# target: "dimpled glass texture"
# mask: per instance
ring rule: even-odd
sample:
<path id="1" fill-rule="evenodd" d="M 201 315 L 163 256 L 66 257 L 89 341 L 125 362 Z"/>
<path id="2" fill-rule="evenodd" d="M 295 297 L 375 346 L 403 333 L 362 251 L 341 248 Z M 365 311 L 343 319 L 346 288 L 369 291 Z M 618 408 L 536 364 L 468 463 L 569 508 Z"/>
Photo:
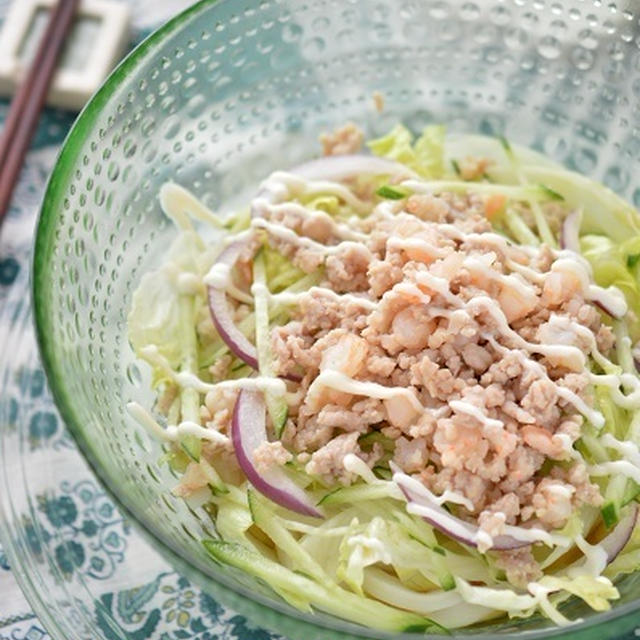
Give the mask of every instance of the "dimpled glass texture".
<path id="1" fill-rule="evenodd" d="M 214 565 L 199 541 L 216 534 L 206 513 L 191 509 L 168 492 L 176 480 L 166 466 L 157 465 L 162 450 L 126 414 L 125 403 L 134 399 L 149 407 L 153 401 L 146 367 L 136 364 L 126 337 L 126 318 L 132 295 L 142 275 L 160 263 L 176 231 L 159 209 L 158 190 L 168 178 L 190 188 L 214 211 L 248 198 L 263 177 L 318 154 L 318 134 L 350 119 L 362 126 L 369 136 L 381 134 L 400 120 L 415 131 L 432 122 L 445 122 L 451 131 L 497 134 L 541 150 L 568 166 L 602 181 L 633 202 L 640 205 L 640 7 L 631 0 L 351 0 L 225 0 L 200 2 L 148 39 L 118 68 L 82 114 L 67 141 L 48 188 L 37 233 L 33 280 L 36 323 L 43 359 L 58 406 L 88 459 L 113 495 L 171 561 L 213 595 L 263 625 L 277 629 L 292 638 L 392 637 L 321 614 L 301 615 L 245 573 Z M 621 597 L 610 612 L 596 614 L 573 600 L 564 609 L 567 616 L 585 618 L 571 630 L 585 638 L 614 638 L 640 621 L 640 576 L 631 575 L 620 582 Z M 536 638 L 558 633 L 549 622 L 539 617 L 524 621 L 514 620 L 460 633 L 490 637 L 524 633 Z M 373 108 L 372 92 L 383 92 L 386 107 L 381 115 Z"/>

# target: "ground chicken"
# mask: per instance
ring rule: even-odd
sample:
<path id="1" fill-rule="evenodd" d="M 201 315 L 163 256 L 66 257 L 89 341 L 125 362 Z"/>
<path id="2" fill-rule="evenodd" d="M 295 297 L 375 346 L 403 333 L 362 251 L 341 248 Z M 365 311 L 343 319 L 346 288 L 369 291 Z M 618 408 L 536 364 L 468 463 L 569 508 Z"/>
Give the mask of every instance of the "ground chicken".
<path id="1" fill-rule="evenodd" d="M 350 122 L 338 128 L 334 132 L 327 134 L 320 135 L 320 141 L 323 147 L 323 154 L 327 156 L 332 155 L 339 155 L 356 153 L 361 149 L 364 139 L 364 134 L 362 130 L 353 123 Z"/>
<path id="2" fill-rule="evenodd" d="M 596 506 L 602 501 L 597 485 L 590 482 L 585 464 L 570 461 L 577 455 L 573 445 L 581 434 L 583 404 L 594 404 L 581 360 L 596 345 L 606 356 L 616 340 L 597 308 L 587 300 L 580 281 L 549 247 L 520 248 L 494 232 L 485 215 L 485 199 L 480 195 L 448 192 L 418 193 L 391 202 L 353 184 L 353 193 L 376 209 L 369 217 L 345 219 L 318 212 L 306 215 L 299 205 L 265 209 L 263 216 L 290 233 L 267 233 L 273 245 L 307 273 L 319 273 L 319 284 L 290 309 L 291 319 L 271 332 L 276 375 L 299 380 L 280 446 L 264 445 L 256 454 L 265 468 L 294 459 L 322 482 L 348 484 L 356 478 L 344 470 L 344 457 L 351 452 L 372 464 L 391 460 L 438 495 L 449 489 L 466 497 L 472 504 L 455 506 L 456 513 L 496 536 L 507 526 L 526 523 L 551 529 L 563 526 L 570 514 L 583 503 Z M 536 574 L 528 548 L 498 555 L 500 564 L 515 585 Z M 352 153 L 362 144 L 361 132 L 350 124 L 323 139 L 326 154 Z M 223 431 L 228 428 L 234 397 L 208 398 L 202 410 L 208 425 Z M 466 159 L 459 163 L 460 173 L 469 180 L 482 177 L 488 166 L 486 159 Z M 389 439 L 385 453 L 378 443 L 366 454 L 357 440 L 374 431 Z M 367 238 L 361 242 L 343 234 L 346 225 Z M 526 204 L 513 203 L 525 220 L 531 213 Z M 245 305 L 236 305 L 236 315 L 251 312 Z"/>
<path id="3" fill-rule="evenodd" d="M 498 551 L 494 553 L 497 566 L 505 571 L 507 579 L 511 584 L 525 591 L 530 583 L 538 580 L 542 575 L 542 571 L 539 564 L 533 556 L 530 546 L 506 551 Z"/>
<path id="4" fill-rule="evenodd" d="M 292 454 L 284 448 L 283 444 L 279 441 L 273 442 L 264 442 L 255 449 L 253 453 L 253 460 L 256 468 L 259 473 L 264 473 L 276 467 L 282 466 L 293 459 Z"/>
<path id="5" fill-rule="evenodd" d="M 351 474 L 345 470 L 343 463 L 344 458 L 348 454 L 357 454 L 362 453 L 358 444 L 358 432 L 343 434 L 337 436 L 321 448 L 313 453 L 310 460 L 305 467 L 305 471 L 310 475 L 318 477 L 327 484 L 331 484 L 337 481 L 346 485 L 350 484 L 353 478 Z"/>

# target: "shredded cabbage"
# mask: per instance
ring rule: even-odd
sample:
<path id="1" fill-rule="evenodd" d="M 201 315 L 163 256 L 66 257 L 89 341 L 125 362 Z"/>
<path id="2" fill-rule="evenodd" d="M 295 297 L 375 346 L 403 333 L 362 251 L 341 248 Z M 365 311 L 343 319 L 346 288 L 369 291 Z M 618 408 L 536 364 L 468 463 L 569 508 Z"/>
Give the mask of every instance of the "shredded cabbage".
<path id="1" fill-rule="evenodd" d="M 155 345 L 162 356 L 166 358 L 173 368 L 179 369 L 185 357 L 185 353 L 190 349 L 191 337 L 194 331 L 194 319 L 189 317 L 193 312 L 193 296 L 182 294 L 178 280 L 183 273 L 198 274 L 197 258 L 202 254 L 201 240 L 194 232 L 183 232 L 177 236 L 169 251 L 166 265 L 162 268 L 144 275 L 138 288 L 134 293 L 128 319 L 129 339 L 137 357 L 144 357 L 142 350 L 149 345 Z M 154 366 L 153 373 L 153 382 L 154 386 L 166 381 L 166 374 Z"/>
<path id="2" fill-rule="evenodd" d="M 596 611 L 604 611 L 610 609 L 610 600 L 618 599 L 620 595 L 609 579 L 603 576 L 597 576 L 579 575 L 572 578 L 547 575 L 540 579 L 539 583 L 544 586 L 549 588 L 553 591 L 559 591 L 564 590 L 577 596 L 586 602 L 590 607 Z"/>
<path id="3" fill-rule="evenodd" d="M 424 129 L 420 137 L 414 142 L 413 136 L 409 130 L 399 123 L 385 136 L 366 143 L 374 154 L 392 159 L 405 164 L 425 178 L 438 178 L 444 174 L 444 152 L 445 130 L 444 126 L 429 126 Z"/>

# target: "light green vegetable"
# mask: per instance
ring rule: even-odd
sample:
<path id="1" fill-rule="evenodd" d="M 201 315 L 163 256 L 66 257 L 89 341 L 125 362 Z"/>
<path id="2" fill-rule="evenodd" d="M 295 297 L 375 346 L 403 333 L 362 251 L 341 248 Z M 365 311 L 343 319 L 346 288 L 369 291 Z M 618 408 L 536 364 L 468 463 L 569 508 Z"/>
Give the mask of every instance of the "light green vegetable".
<path id="1" fill-rule="evenodd" d="M 254 285 L 253 289 L 255 318 L 256 347 L 258 356 L 259 372 L 261 376 L 273 378 L 275 374 L 273 367 L 274 361 L 271 350 L 271 333 L 269 323 L 269 306 L 265 264 L 262 251 L 254 258 Z M 288 406 L 284 397 L 269 391 L 265 393 L 265 400 L 269 414 L 271 418 L 276 435 L 279 438 L 286 423 L 288 412 Z"/>
<path id="2" fill-rule="evenodd" d="M 194 330 L 193 320 L 186 324 L 191 312 L 187 307 L 193 303 L 193 297 L 182 295 L 178 287 L 177 274 L 181 271 L 197 273 L 197 258 L 202 252 L 200 239 L 193 232 L 184 232 L 179 234 L 169 250 L 167 264 L 159 269 L 145 274 L 133 296 L 131 308 L 127 319 L 129 340 L 136 354 L 141 358 L 141 349 L 154 344 L 174 369 L 179 369 L 187 356 L 191 353 Z M 154 387 L 167 379 L 164 371 L 154 368 L 153 381 Z"/>
<path id="3" fill-rule="evenodd" d="M 615 242 L 622 243 L 630 239 L 637 238 L 640 233 L 640 218 L 637 212 L 630 204 L 603 185 L 573 171 L 526 165 L 522 167 L 522 173 L 531 181 L 545 185 L 561 195 L 569 207 L 573 209 L 583 208 L 583 223 L 581 229 L 582 234 L 602 233 Z"/>
<path id="4" fill-rule="evenodd" d="M 428 126 L 423 130 L 422 135 L 415 141 L 414 148 L 417 164 L 416 170 L 422 175 L 426 177 L 438 177 L 444 175 L 444 152 L 445 136 L 446 130 L 444 126 Z"/>
<path id="5" fill-rule="evenodd" d="M 364 625 L 390 631 L 441 632 L 447 631 L 441 626 L 422 616 L 399 610 L 376 601 L 362 597 L 340 588 L 321 584 L 307 577 L 294 572 L 241 545 L 214 540 L 206 540 L 202 543 L 214 559 L 241 569 L 284 591 L 305 595 L 318 609 L 344 617 Z"/>
<path id="6" fill-rule="evenodd" d="M 627 265 L 628 254 L 624 251 L 624 246 L 610 238 L 603 235 L 586 234 L 580 237 L 581 253 L 591 264 L 596 282 L 603 287 L 614 286 L 620 289 L 624 295 L 630 308 L 634 311 L 636 317 L 633 321 L 628 317 L 627 324 L 632 340 L 638 340 L 640 335 L 640 288 L 637 279 Z M 621 226 L 621 222 L 612 217 L 612 226 Z M 633 233 L 633 229 L 629 227 L 628 232 Z"/>
<path id="7" fill-rule="evenodd" d="M 390 185 L 384 185 L 376 190 L 376 195 L 386 199 L 395 200 L 400 200 L 405 198 L 409 195 L 407 191 L 394 187 Z"/>
<path id="8" fill-rule="evenodd" d="M 432 178 L 441 177 L 444 173 L 444 143 L 445 129 L 441 126 L 429 126 L 425 128 L 422 134 L 414 143 L 413 136 L 409 130 L 399 123 L 386 135 L 375 140 L 371 140 L 367 144 L 374 154 L 392 159 L 406 165 L 423 177 Z"/>
<path id="9" fill-rule="evenodd" d="M 547 575 L 540 579 L 539 583 L 548 588 L 554 591 L 559 591 L 563 590 L 573 594 L 585 601 L 588 605 L 596 611 L 602 611 L 609 610 L 611 606 L 609 601 L 617 599 L 620 597 L 618 590 L 614 587 L 609 579 L 603 576 L 597 577 L 586 575 L 582 575 L 571 578 Z"/>
<path id="10" fill-rule="evenodd" d="M 373 500 L 394 497 L 398 498 L 398 488 L 390 483 L 372 485 L 366 484 L 355 484 L 348 487 L 340 487 L 328 493 L 322 498 L 318 504 L 326 506 L 344 504 L 351 504 L 356 503 L 362 500 Z M 403 500 L 402 496 L 399 496 L 399 500 Z"/>

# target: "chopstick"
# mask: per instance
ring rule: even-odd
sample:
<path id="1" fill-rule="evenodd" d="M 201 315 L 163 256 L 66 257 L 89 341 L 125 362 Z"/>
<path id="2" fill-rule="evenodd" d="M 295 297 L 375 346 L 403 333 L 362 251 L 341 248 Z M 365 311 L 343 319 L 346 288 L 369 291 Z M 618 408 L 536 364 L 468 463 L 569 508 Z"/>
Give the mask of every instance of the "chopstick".
<path id="1" fill-rule="evenodd" d="M 11 103 L 0 139 L 0 224 L 8 209 L 16 182 L 48 92 L 64 43 L 73 23 L 73 18 L 80 0 L 58 0 L 57 5 L 53 8 L 46 28 L 33 61 L 27 73 Z"/>

